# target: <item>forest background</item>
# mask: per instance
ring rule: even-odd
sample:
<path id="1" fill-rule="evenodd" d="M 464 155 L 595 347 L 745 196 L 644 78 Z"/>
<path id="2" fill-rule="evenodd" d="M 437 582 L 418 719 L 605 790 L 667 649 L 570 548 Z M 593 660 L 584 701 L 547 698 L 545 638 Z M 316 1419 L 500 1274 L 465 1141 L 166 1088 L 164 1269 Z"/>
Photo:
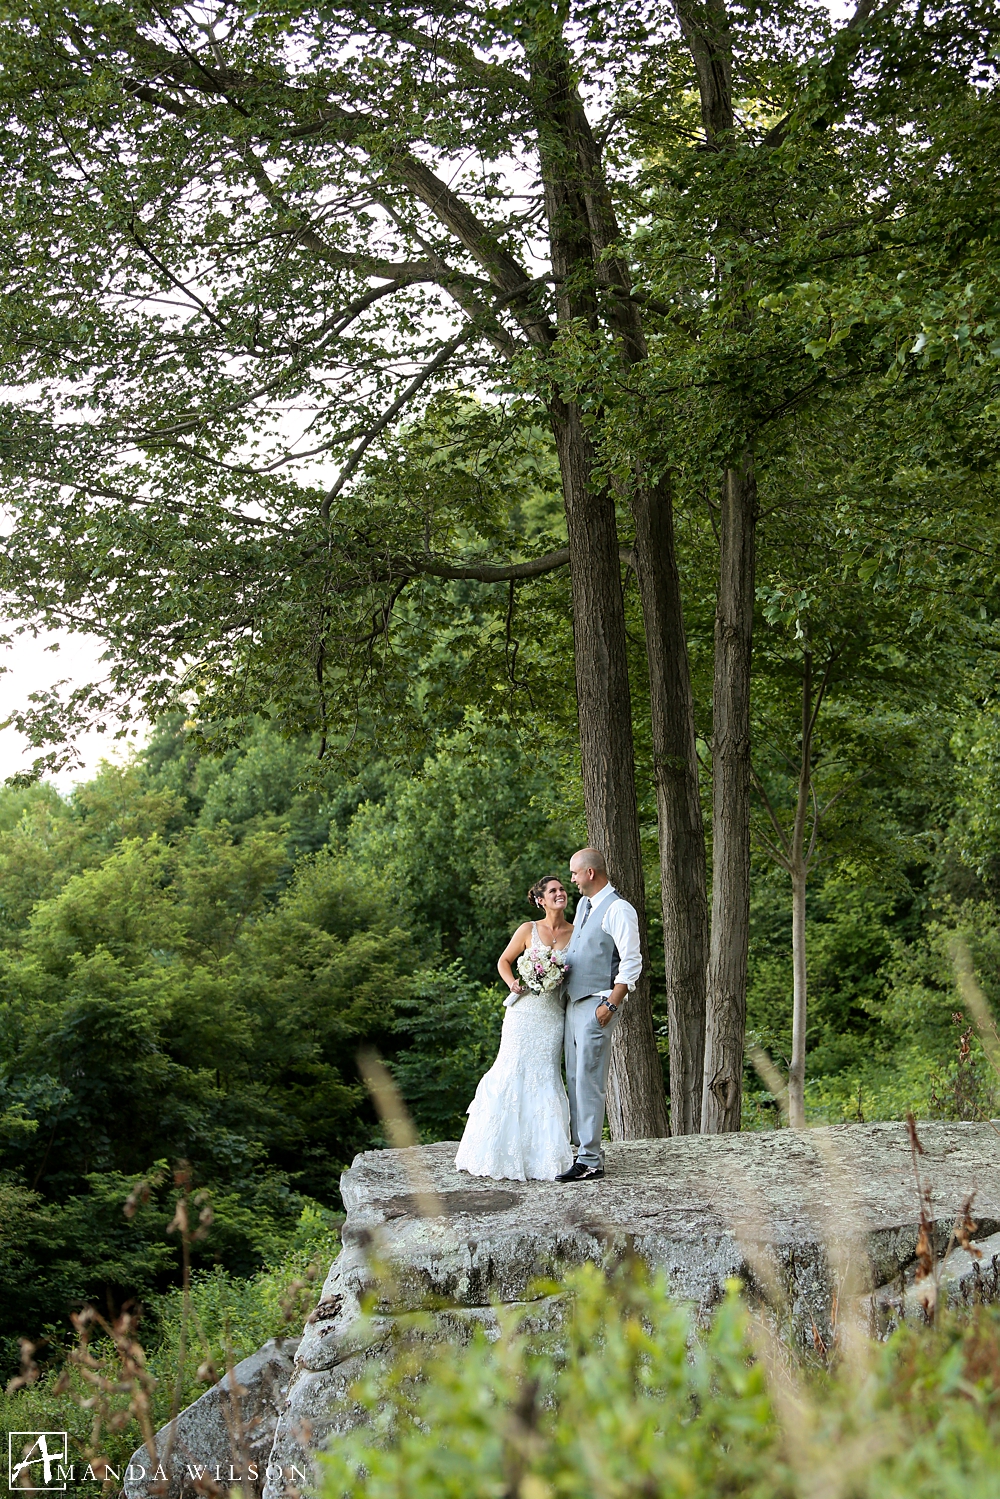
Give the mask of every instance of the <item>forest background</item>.
<path id="1" fill-rule="evenodd" d="M 645 1067 L 631 1122 L 665 1120 L 661 1072 L 677 1133 L 697 1128 L 705 1013 L 721 1059 L 713 1128 L 775 1126 L 778 1104 L 744 1065 L 744 1031 L 795 1078 L 794 1009 L 805 1118 L 982 1117 L 994 1106 L 977 1041 L 957 1009 L 950 942 L 964 934 L 989 995 L 1000 986 L 1000 711 L 996 700 L 997 360 L 995 17 L 988 6 L 861 6 L 842 24 L 824 7 L 428 7 L 408 13 L 242 7 L 159 11 L 95 4 L 81 18 L 40 3 L 6 17 L 0 39 L 11 211 L 3 226 L 3 373 L 4 609 L 20 628 L 87 628 L 108 642 L 107 680 L 36 699 L 17 722 L 40 750 L 35 776 L 71 757 L 74 732 L 115 712 L 158 721 L 148 748 L 63 798 L 42 783 L 8 788 L 0 805 L 1 1330 L 10 1362 L 17 1332 L 64 1328 L 67 1307 L 153 1297 L 177 1279 L 171 1171 L 183 1159 L 215 1215 L 199 1263 L 244 1278 L 277 1261 L 337 1207 L 337 1174 L 356 1151 L 381 1141 L 354 1064 L 364 1043 L 386 1055 L 425 1137 L 451 1137 L 495 1048 L 502 1010 L 493 967 L 534 880 L 598 837 L 648 924 L 651 978 L 627 1055 Z M 126 1219 L 121 1207 L 141 1177 L 151 1192 Z"/>

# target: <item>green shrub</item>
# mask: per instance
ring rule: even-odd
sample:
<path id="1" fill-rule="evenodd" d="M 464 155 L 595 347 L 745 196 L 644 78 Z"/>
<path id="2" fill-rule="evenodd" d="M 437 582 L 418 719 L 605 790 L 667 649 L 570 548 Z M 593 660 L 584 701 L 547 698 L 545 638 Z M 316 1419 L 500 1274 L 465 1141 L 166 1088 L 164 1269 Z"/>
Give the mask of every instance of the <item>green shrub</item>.
<path id="1" fill-rule="evenodd" d="M 736 1499 L 995 1499 L 1000 1418 L 1000 1312 L 990 1307 L 932 1329 L 905 1329 L 884 1346 L 854 1336 L 828 1367 L 803 1369 L 744 1303 L 734 1283 L 707 1329 L 695 1329 L 689 1310 L 672 1301 L 664 1278 L 632 1263 L 608 1275 L 588 1264 L 567 1278 L 568 1305 L 563 1327 L 544 1338 L 521 1327 L 513 1313 L 504 1314 L 502 1334 L 494 1343 L 479 1333 L 466 1347 L 406 1345 L 388 1369 L 374 1369 L 353 1392 L 368 1412 L 369 1423 L 338 1442 L 325 1461 L 324 1499 Z"/>
<path id="2" fill-rule="evenodd" d="M 405 1351 L 387 1372 L 373 1372 L 357 1392 L 373 1423 L 340 1440 L 327 1460 L 325 1499 L 346 1495 L 377 1499 L 495 1499 L 507 1494 L 529 1499 L 558 1495 L 777 1494 L 774 1460 L 777 1427 L 763 1372 L 750 1356 L 745 1313 L 734 1289 L 720 1308 L 705 1338 L 692 1345 L 689 1312 L 671 1301 L 664 1279 L 631 1266 L 608 1280 L 597 1266 L 587 1265 L 569 1275 L 570 1309 L 565 1325 L 546 1348 L 506 1317 L 504 1334 L 495 1344 L 478 1335 L 468 1348 Z"/>
<path id="3" fill-rule="evenodd" d="M 308 1309 L 317 1300 L 318 1286 L 339 1249 L 339 1218 L 307 1203 L 287 1252 L 274 1265 L 247 1279 L 234 1276 L 221 1266 L 194 1273 L 187 1299 L 179 1288 L 150 1299 L 138 1330 L 152 1382 L 150 1415 L 155 1430 L 203 1393 L 210 1383 L 273 1336 L 298 1335 Z M 9 1431 L 65 1430 L 69 1433 L 71 1461 L 83 1465 L 98 1454 L 120 1471 L 143 1439 L 134 1409 L 135 1389 L 120 1379 L 122 1365 L 110 1337 L 96 1337 L 89 1347 L 106 1378 L 125 1387 L 105 1392 L 95 1405 L 95 1388 L 73 1360 L 27 1385 L 0 1395 L 0 1440 L 6 1452 L 6 1436 Z M 98 1491 L 93 1484 L 78 1483 L 67 1491 L 94 1498 Z M 95 1411 L 102 1417 L 95 1427 Z"/>
<path id="4" fill-rule="evenodd" d="M 444 968 L 415 975 L 406 994 L 397 996 L 395 1030 L 402 1046 L 390 1066 L 423 1140 L 460 1139 L 467 1122 L 466 1112 L 483 1074 L 492 1066 L 498 1050 L 504 1011 L 500 986 L 488 989 L 470 980 L 462 963 L 457 961 Z"/>

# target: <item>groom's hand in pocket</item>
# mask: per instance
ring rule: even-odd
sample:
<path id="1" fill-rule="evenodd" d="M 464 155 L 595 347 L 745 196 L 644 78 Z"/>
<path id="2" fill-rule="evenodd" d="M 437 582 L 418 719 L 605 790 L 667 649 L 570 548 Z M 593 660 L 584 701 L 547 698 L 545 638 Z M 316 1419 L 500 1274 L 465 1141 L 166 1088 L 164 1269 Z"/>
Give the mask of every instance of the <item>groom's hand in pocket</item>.
<path id="1" fill-rule="evenodd" d="M 603 999 L 599 1002 L 595 1015 L 596 1019 L 602 1028 L 606 1027 L 619 1009 L 628 991 L 626 984 L 616 984 L 612 990 L 607 1002 Z M 617 1010 L 611 1010 L 610 1005 L 614 1005 Z"/>

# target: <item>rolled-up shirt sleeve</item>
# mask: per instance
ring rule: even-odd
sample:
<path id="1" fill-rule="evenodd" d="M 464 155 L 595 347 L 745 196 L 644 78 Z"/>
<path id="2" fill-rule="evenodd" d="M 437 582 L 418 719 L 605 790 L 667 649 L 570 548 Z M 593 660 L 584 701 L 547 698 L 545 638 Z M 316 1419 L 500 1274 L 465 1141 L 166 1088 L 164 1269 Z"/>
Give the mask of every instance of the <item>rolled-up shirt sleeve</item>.
<path id="1" fill-rule="evenodd" d="M 633 991 L 641 974 L 643 963 L 640 943 L 638 917 L 635 908 L 622 897 L 612 902 L 602 921 L 602 929 L 613 938 L 619 955 L 619 968 L 616 982 L 626 984 L 629 992 Z M 610 994 L 609 990 L 604 992 L 604 997 Z"/>

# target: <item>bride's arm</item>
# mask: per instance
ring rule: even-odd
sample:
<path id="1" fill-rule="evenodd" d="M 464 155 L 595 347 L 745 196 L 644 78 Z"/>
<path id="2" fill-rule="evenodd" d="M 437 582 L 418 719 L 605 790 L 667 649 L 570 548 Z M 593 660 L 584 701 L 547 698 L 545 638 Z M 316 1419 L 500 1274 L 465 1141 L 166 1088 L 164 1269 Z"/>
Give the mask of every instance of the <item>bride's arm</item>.
<path id="1" fill-rule="evenodd" d="M 497 965 L 500 976 L 513 994 L 520 994 L 524 992 L 522 986 L 513 971 L 512 964 L 525 950 L 531 924 L 525 921 L 515 932 L 500 957 Z"/>

